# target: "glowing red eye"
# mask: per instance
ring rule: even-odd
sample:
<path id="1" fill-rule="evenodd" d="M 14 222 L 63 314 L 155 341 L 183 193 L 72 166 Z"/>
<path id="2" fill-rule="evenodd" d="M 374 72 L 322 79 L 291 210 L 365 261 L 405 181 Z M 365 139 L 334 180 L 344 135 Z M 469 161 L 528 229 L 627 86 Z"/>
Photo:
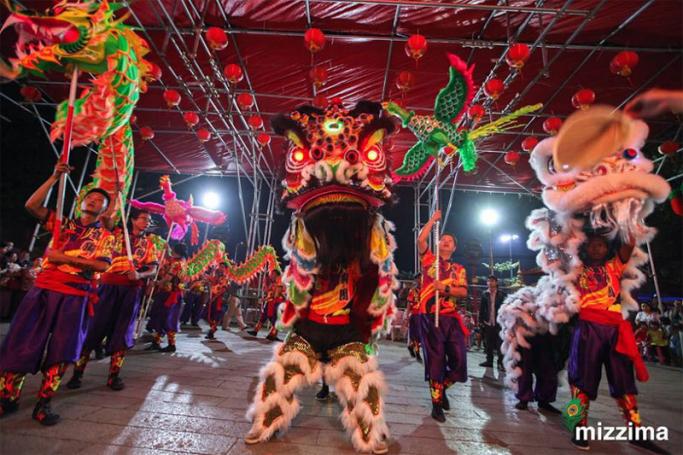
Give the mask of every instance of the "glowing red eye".
<path id="1" fill-rule="evenodd" d="M 80 33 L 77 28 L 71 27 L 65 32 L 64 36 L 63 41 L 66 44 L 70 44 L 75 42 L 78 41 L 79 37 L 80 37 Z"/>
<path id="2" fill-rule="evenodd" d="M 599 175 L 606 175 L 608 172 L 607 166 L 601 165 L 596 168 L 596 173 Z"/>
<path id="3" fill-rule="evenodd" d="M 372 149 L 368 151 L 366 156 L 368 161 L 374 162 L 375 161 L 379 158 L 379 154 L 376 150 Z"/>
<path id="4" fill-rule="evenodd" d="M 631 160 L 635 159 L 638 155 L 638 153 L 635 149 L 631 148 L 629 148 L 624 150 L 622 156 L 626 159 Z"/>
<path id="5" fill-rule="evenodd" d="M 299 150 L 297 150 L 293 153 L 292 158 L 295 162 L 300 162 L 304 160 L 304 155 L 303 151 Z"/>

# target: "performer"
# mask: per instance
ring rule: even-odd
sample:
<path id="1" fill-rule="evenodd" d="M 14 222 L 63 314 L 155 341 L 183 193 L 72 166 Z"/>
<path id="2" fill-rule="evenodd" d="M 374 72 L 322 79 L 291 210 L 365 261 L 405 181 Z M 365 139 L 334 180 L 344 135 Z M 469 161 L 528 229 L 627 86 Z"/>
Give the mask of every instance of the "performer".
<path id="1" fill-rule="evenodd" d="M 518 389 L 515 396 L 519 401 L 514 407 L 519 410 L 527 410 L 529 401 L 537 401 L 539 410 L 544 410 L 554 414 L 561 414 L 561 411 L 550 404 L 555 401 L 558 385 L 556 355 L 557 348 L 556 337 L 549 333 L 536 335 L 526 339 L 531 348 L 520 347 L 521 362 L 517 366 L 521 368 L 521 375 L 518 379 Z M 536 379 L 535 388 L 533 381 L 534 375 Z"/>
<path id="2" fill-rule="evenodd" d="M 418 273 L 412 286 L 407 295 L 407 306 L 406 310 L 408 317 L 408 338 L 407 336 L 408 350 L 411 357 L 415 358 L 420 363 L 422 363 L 421 353 L 420 355 L 421 345 L 419 327 L 419 316 L 418 318 L 420 298 L 419 300 L 420 291 L 419 286 L 420 278 L 420 274 Z"/>
<path id="3" fill-rule="evenodd" d="M 280 272 L 274 269 L 271 275 L 269 288 L 264 299 L 263 311 L 257 324 L 253 330 L 247 331 L 251 336 L 257 336 L 258 332 L 267 320 L 270 324 L 270 329 L 266 339 L 273 341 L 282 341 L 277 338 L 278 331 L 276 325 L 278 314 L 278 307 L 285 300 L 284 293 L 284 287 L 282 286 Z"/>
<path id="4" fill-rule="evenodd" d="M 282 115 L 273 119 L 271 124 L 276 133 L 288 138 L 287 173 L 283 198 L 294 211 L 292 222 L 283 242 L 290 262 L 285 271 L 283 280 L 288 293 L 279 323 L 293 329 L 285 341 L 275 346 L 273 358 L 261 371 L 253 402 L 247 415 L 254 423 L 244 442 L 251 444 L 267 441 L 275 432 L 286 429 L 301 407 L 294 393 L 305 385 L 318 384 L 321 379 L 333 386 L 341 404 L 342 421 L 357 451 L 383 454 L 388 452 L 388 428 L 384 419 L 384 393 L 386 385 L 375 356 L 374 337 L 386 331 L 395 310 L 393 290 L 397 287 L 396 268 L 393 262 L 394 239 L 390 232 L 394 226 L 384 220 L 377 208 L 391 199 L 390 180 L 382 144 L 385 135 L 393 130 L 393 124 L 382 116 L 380 104 L 362 101 L 352 110 L 346 109 L 336 100 L 325 110 L 303 105 L 288 116 Z M 320 361 L 327 356 L 327 365 Z"/>
<path id="5" fill-rule="evenodd" d="M 205 338 L 211 340 L 215 339 L 215 333 L 219 324 L 222 320 L 226 307 L 224 303 L 225 295 L 229 286 L 229 282 L 225 274 L 225 264 L 220 264 L 214 271 L 210 281 L 211 287 L 209 301 L 205 311 L 204 317 L 210 325 L 209 331 Z"/>
<path id="6" fill-rule="evenodd" d="M 222 321 L 222 328 L 228 331 L 233 318 L 237 319 L 238 326 L 240 331 L 243 331 L 248 327 L 244 321 L 241 308 L 241 302 L 238 296 L 238 287 L 234 285 L 229 288 L 228 306 L 228 310 Z"/>
<path id="7" fill-rule="evenodd" d="M 443 234 L 439 241 L 439 281 L 435 280 L 436 265 L 435 256 L 428 248 L 428 238 L 436 222 L 441 219 L 441 211 L 437 209 L 419 233 L 418 244 L 422 269 L 421 276 L 419 317 L 425 368 L 425 379 L 429 384 L 433 406 L 431 417 L 440 422 L 445 422 L 444 410 L 450 410 L 450 404 L 446 395 L 446 389 L 456 382 L 466 382 L 467 378 L 467 340 L 469 333 L 456 307 L 455 298 L 465 298 L 467 294 L 467 284 L 465 267 L 449 261 L 456 248 L 456 239 L 450 234 Z M 440 300 L 440 313 L 439 328 L 435 324 L 435 294 L 438 289 Z"/>
<path id="8" fill-rule="evenodd" d="M 96 272 L 104 272 L 110 265 L 114 237 L 102 227 L 98 220 L 110 203 L 108 193 L 95 187 L 86 193 L 81 205 L 81 215 L 77 220 L 63 219 L 61 239 L 52 239 L 45 253 L 42 269 L 20 305 L 0 349 L 0 416 L 16 411 L 21 390 L 27 373 L 35 374 L 42 366 L 43 378 L 32 417 L 43 425 L 55 425 L 59 420 L 59 415 L 52 412 L 50 401 L 58 389 L 67 365 L 78 360 L 96 298 L 93 281 Z M 51 187 L 60 180 L 60 175 L 71 172 L 68 164 L 58 162 L 52 175 L 33 194 L 25 204 L 30 214 L 43 222 L 46 229 L 51 231 L 56 218 L 54 212 L 45 208 L 43 204 Z"/>
<path id="9" fill-rule="evenodd" d="M 176 352 L 175 336 L 179 329 L 179 316 L 182 305 L 187 252 L 184 244 L 179 243 L 173 246 L 171 255 L 163 262 L 157 279 L 152 310 L 148 327 L 154 331 L 154 338 L 147 350 L 159 350 L 163 352 Z M 160 343 L 165 334 L 168 340 L 168 345 L 162 349 Z"/>
<path id="10" fill-rule="evenodd" d="M 580 295 L 578 320 L 572 338 L 568 369 L 568 379 L 571 387 L 572 401 L 578 408 L 578 426 L 586 426 L 588 422 L 588 412 L 590 401 L 596 399 L 603 364 L 606 370 L 610 393 L 621 410 L 627 425 L 639 426 L 641 422 L 636 399 L 637 391 L 634 375 L 640 380 L 647 380 L 648 373 L 637 347 L 630 322 L 622 317 L 620 298 L 622 276 L 635 246 L 635 241 L 631 239 L 620 246 L 615 254 L 611 255 L 610 246 L 606 238 L 594 232 L 588 235 L 584 245 L 583 266 L 575 285 Z M 581 449 L 589 449 L 589 441 L 578 437 L 576 429 L 570 441 Z M 654 446 L 651 441 L 632 440 L 631 443 L 653 450 Z"/>
<path id="11" fill-rule="evenodd" d="M 502 355 L 500 350 L 501 340 L 499 335 L 501 328 L 497 321 L 498 312 L 506 296 L 504 292 L 498 289 L 498 279 L 494 275 L 490 275 L 487 281 L 487 290 L 482 294 L 479 311 L 479 321 L 482 331 L 486 355 L 486 360 L 478 366 L 489 368 L 493 366 L 494 351 L 497 356 L 497 365 L 500 370 L 504 370 Z"/>
<path id="12" fill-rule="evenodd" d="M 206 273 L 203 273 L 190 283 L 184 297 L 185 303 L 180 319 L 181 326 L 185 326 L 189 322 L 193 328 L 200 328 L 198 323 L 204 308 L 209 298 L 209 278 Z"/>
<path id="13" fill-rule="evenodd" d="M 101 277 L 98 293 L 99 298 L 94 317 L 89 326 L 87 335 L 80 358 L 75 364 L 73 375 L 67 385 L 68 389 L 79 389 L 82 384 L 82 378 L 92 350 L 100 346 L 106 336 L 105 351 L 111 358 L 107 386 L 116 391 L 122 390 L 125 385 L 119 374 L 122 367 L 126 351 L 135 345 L 134 332 L 143 293 L 144 281 L 155 274 L 158 263 L 157 258 L 157 251 L 152 240 L 145 234 L 151 223 L 151 213 L 132 208 L 129 217 L 129 228 L 131 249 L 133 256 L 132 266 L 127 256 L 123 229 L 117 229 L 114 234 L 115 239 L 112 264 Z"/>

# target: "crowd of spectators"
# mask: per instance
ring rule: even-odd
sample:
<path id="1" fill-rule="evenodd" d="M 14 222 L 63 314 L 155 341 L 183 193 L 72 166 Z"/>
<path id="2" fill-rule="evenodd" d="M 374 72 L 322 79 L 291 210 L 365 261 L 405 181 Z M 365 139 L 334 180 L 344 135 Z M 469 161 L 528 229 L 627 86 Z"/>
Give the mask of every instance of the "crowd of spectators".
<path id="1" fill-rule="evenodd" d="M 40 259 L 32 260 L 28 251 L 19 251 L 14 248 L 14 243 L 6 241 L 0 245 L 0 320 L 8 321 L 12 318 L 19 304 L 28 290 L 30 289 L 34 281 L 40 266 Z"/>
<path id="2" fill-rule="evenodd" d="M 662 365 L 683 366 L 683 355 L 682 351 L 683 341 L 683 304 L 681 300 L 677 300 L 672 303 L 663 303 L 663 311 L 660 311 L 656 303 L 643 303 L 635 318 L 635 337 L 644 359 L 648 361 L 658 363 Z"/>

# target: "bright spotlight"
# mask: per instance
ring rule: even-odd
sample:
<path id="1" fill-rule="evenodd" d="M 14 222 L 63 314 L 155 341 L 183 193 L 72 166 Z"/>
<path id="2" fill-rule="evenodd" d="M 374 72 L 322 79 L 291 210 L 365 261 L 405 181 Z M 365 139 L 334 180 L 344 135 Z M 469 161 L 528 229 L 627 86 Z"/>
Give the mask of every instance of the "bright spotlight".
<path id="1" fill-rule="evenodd" d="M 203 194 L 202 201 L 204 206 L 210 209 L 217 209 L 220 204 L 220 198 L 218 194 L 212 191 L 209 191 Z"/>
<path id="2" fill-rule="evenodd" d="M 499 214 L 496 210 L 489 208 L 485 208 L 480 213 L 480 219 L 481 223 L 485 225 L 491 227 L 498 223 L 499 218 Z"/>
<path id="3" fill-rule="evenodd" d="M 519 239 L 519 236 L 516 234 L 502 234 L 499 238 L 500 242 L 505 243 L 511 242 L 511 241 Z"/>

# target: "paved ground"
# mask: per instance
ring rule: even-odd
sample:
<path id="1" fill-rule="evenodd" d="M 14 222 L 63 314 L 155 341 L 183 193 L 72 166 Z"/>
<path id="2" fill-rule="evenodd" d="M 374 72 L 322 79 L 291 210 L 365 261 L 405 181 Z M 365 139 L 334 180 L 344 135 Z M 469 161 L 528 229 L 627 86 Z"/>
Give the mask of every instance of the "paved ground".
<path id="1" fill-rule="evenodd" d="M 28 378 L 21 408 L 16 415 L 0 420 L 0 454 L 129 454 L 193 453 L 212 454 L 353 454 L 337 418 L 340 408 L 336 403 L 321 404 L 313 399 L 316 389 L 307 389 L 302 395 L 303 410 L 287 433 L 268 443 L 248 447 L 240 440 L 250 427 L 243 417 L 254 389 L 258 370 L 270 355 L 271 344 L 262 339 L 244 338 L 235 333 L 219 331 L 217 342 L 206 342 L 198 331 L 178 335 L 178 352 L 174 354 L 148 353 L 139 345 L 127 357 L 123 372 L 127 388 L 116 393 L 104 387 L 109 359 L 90 362 L 82 389 L 73 392 L 63 388 L 53 402 L 63 421 L 55 427 L 45 428 L 32 421 L 30 415 L 40 376 Z M 386 342 L 381 347 L 380 364 L 389 381 L 386 416 L 392 433 L 390 453 L 439 455 L 446 453 L 481 454 L 511 454 L 580 453 L 572 447 L 558 417 L 541 414 L 534 410 L 521 412 L 514 410 L 515 397 L 502 386 L 498 371 L 477 367 L 483 356 L 476 352 L 468 355 L 470 381 L 455 386 L 449 393 L 452 409 L 446 423 L 439 425 L 428 416 L 430 404 L 421 366 L 410 359 L 402 344 Z M 644 423 L 656 426 L 667 425 L 670 442 L 661 444 L 673 453 L 683 453 L 683 376 L 680 370 L 652 367 L 650 382 L 641 386 L 640 405 Z M 604 385 L 599 400 L 591 406 L 592 422 L 602 421 L 602 425 L 621 425 L 620 416 Z M 645 453 L 622 442 L 598 442 L 592 444 L 592 452 L 610 454 Z M 568 400 L 568 388 L 564 383 L 559 392 L 558 406 Z M 7 332 L 7 324 L 1 324 L 0 333 Z"/>

